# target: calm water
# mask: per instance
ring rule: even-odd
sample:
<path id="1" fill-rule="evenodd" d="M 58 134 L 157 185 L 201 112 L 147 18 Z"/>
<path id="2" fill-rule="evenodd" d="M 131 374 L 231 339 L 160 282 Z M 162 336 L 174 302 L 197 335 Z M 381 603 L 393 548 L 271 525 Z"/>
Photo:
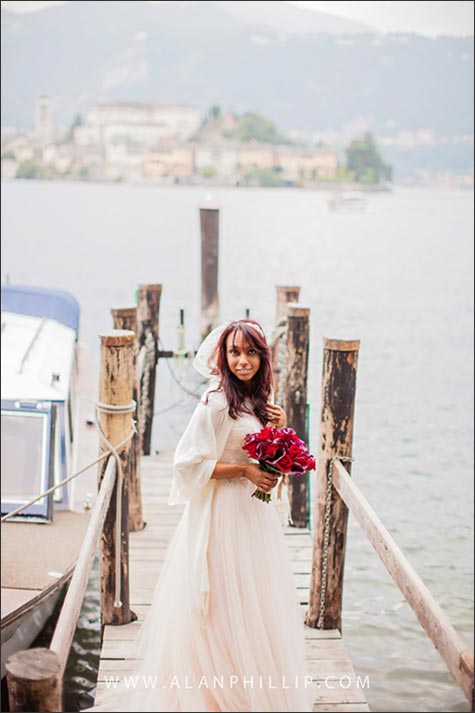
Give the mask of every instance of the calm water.
<path id="1" fill-rule="evenodd" d="M 271 189 L 212 189 L 212 198 L 220 207 L 220 295 L 223 320 L 243 316 L 246 308 L 269 329 L 275 316 L 275 284 L 301 284 L 301 302 L 311 308 L 311 344 L 309 386 L 311 406 L 311 448 L 317 446 L 322 337 L 361 339 L 355 420 L 353 477 L 464 640 L 473 648 L 473 208 L 472 192 L 396 188 L 392 194 L 370 194 L 366 213 L 331 213 L 326 192 Z M 69 289 L 82 305 L 81 335 L 98 357 L 98 332 L 110 329 L 110 307 L 131 303 L 137 283 L 162 282 L 161 335 L 165 348 L 174 346 L 179 307 L 185 308 L 188 344 L 196 347 L 199 332 L 200 252 L 198 207 L 206 197 L 202 188 L 21 182 L 2 184 L 2 268 L 13 283 L 27 283 Z M 365 696 L 374 711 L 461 711 L 470 710 L 442 661 L 359 528 L 350 516 L 344 591 L 343 623 L 345 642 L 358 674 L 371 680 Z M 87 691 L 93 688 L 98 647 L 97 574 L 95 570 L 74 646 L 67 710 L 77 710 L 88 703 Z M 162 365 L 159 370 L 159 400 L 154 427 L 154 447 L 173 447 L 192 408 Z"/>

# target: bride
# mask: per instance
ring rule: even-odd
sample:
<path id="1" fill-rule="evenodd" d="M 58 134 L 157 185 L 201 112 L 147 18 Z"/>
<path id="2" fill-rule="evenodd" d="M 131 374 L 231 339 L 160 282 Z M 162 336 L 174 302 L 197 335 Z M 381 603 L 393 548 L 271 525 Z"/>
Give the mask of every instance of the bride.
<path id="1" fill-rule="evenodd" d="M 150 608 L 134 647 L 138 666 L 133 675 L 115 677 L 114 687 L 105 691 L 102 704 L 87 711 L 311 711 L 311 677 L 306 675 L 303 620 L 299 612 L 281 521 L 275 506 L 251 497 L 256 488 L 269 493 L 275 486 L 278 479 L 250 461 L 242 447 L 245 435 L 259 430 L 268 423 L 281 428 L 287 424 L 282 408 L 271 404 L 272 374 L 270 351 L 259 323 L 246 319 L 219 326 L 204 340 L 193 364 L 211 383 L 201 399 L 177 447 L 174 459 L 174 472 L 169 504 L 186 504 L 184 513 L 172 538 Z"/>

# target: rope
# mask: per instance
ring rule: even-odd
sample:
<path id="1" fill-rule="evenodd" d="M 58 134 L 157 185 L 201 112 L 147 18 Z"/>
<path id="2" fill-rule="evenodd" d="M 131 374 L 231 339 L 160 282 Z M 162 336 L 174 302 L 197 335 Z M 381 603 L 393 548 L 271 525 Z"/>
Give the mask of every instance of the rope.
<path id="1" fill-rule="evenodd" d="M 199 401 L 201 396 L 195 392 L 191 391 L 185 386 L 183 384 L 177 376 L 170 364 L 168 359 L 166 359 L 167 366 L 172 377 L 172 378 L 182 390 L 183 392 Z M 167 351 L 166 350 L 161 339 L 159 337 L 158 341 L 163 351 Z M 191 350 L 185 354 L 189 360 L 194 354 Z"/>
<path id="2" fill-rule="evenodd" d="M 112 451 L 107 451 L 99 456 L 98 458 L 67 478 L 43 492 L 38 496 L 5 515 L 1 518 L 1 522 L 4 522 L 25 509 L 39 500 L 53 492 L 57 489 L 68 483 L 93 466 L 112 453 Z M 119 448 L 126 443 L 126 440 L 116 447 Z"/>
<path id="3" fill-rule="evenodd" d="M 72 475 L 46 490 L 36 497 L 0 518 L 2 523 L 29 507 L 36 502 L 68 483 L 93 466 L 111 454 L 115 457 L 117 465 L 117 489 L 116 512 L 116 530 L 115 595 L 114 607 L 122 607 L 121 594 L 121 530 L 122 508 L 122 491 L 123 473 L 120 458 L 118 451 L 136 434 L 136 424 L 134 420 L 131 432 L 118 444 L 114 446 L 109 442 L 104 433 L 98 417 L 99 412 L 111 414 L 128 413 L 134 412 L 136 408 L 136 401 L 126 405 L 113 405 L 95 401 L 96 421 L 102 440 L 109 449 L 93 461 Z"/>
<path id="4" fill-rule="evenodd" d="M 147 417 L 150 405 L 149 393 L 150 383 L 150 374 L 156 362 L 155 353 L 155 340 L 152 332 L 149 328 L 146 332 L 144 341 L 145 353 L 143 360 L 143 367 L 141 376 L 140 395 L 140 436 L 142 442 L 144 437 Z"/>
<path id="5" fill-rule="evenodd" d="M 29 507 L 36 502 L 46 496 L 52 493 L 59 488 L 62 487 L 70 482 L 87 470 L 98 463 L 105 458 L 113 453 L 111 449 L 102 454 L 96 459 L 75 473 L 51 487 L 34 498 L 8 513 L 1 518 L 1 522 L 7 521 Z M 121 448 L 130 440 L 131 436 L 127 436 L 124 440 L 115 447 L 117 449 Z"/>
<path id="6" fill-rule="evenodd" d="M 121 461 L 118 449 L 131 440 L 136 432 L 136 421 L 133 420 L 132 430 L 121 444 L 113 446 L 107 438 L 102 428 L 98 414 L 100 413 L 117 414 L 121 413 L 125 414 L 135 412 L 137 402 L 133 401 L 129 404 L 123 405 L 113 405 L 95 401 L 96 421 L 101 439 L 110 450 L 116 460 L 117 468 L 116 499 L 116 531 L 115 554 L 115 594 L 114 607 L 119 608 L 123 605 L 121 598 L 121 542 L 122 500 L 122 495 L 123 473 Z"/>
<path id="7" fill-rule="evenodd" d="M 284 393 L 287 376 L 288 359 L 287 358 L 287 332 L 286 327 L 284 327 L 280 336 L 278 344 L 277 361 L 278 379 L 276 399 L 276 403 L 282 404 L 284 400 Z"/>
<path id="8" fill-rule="evenodd" d="M 326 596 L 328 561 L 328 556 L 331 510 L 332 504 L 331 500 L 332 496 L 332 474 L 334 461 L 340 461 L 353 462 L 353 457 L 335 456 L 330 460 L 328 467 L 325 505 L 324 526 L 323 548 L 322 565 L 322 576 L 320 588 L 320 605 L 319 616 L 317 622 L 317 628 L 324 628 L 324 623 Z"/>

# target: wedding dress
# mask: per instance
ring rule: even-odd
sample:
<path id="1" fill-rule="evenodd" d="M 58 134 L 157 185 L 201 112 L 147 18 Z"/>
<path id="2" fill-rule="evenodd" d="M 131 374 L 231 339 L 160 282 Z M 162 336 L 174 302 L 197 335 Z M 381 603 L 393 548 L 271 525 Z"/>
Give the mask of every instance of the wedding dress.
<path id="1" fill-rule="evenodd" d="M 269 504 L 252 497 L 255 486 L 247 478 L 209 479 L 191 499 L 173 536 L 154 593 L 151 606 L 135 645 L 137 668 L 131 676 L 110 673 L 109 687 L 101 697 L 102 704 L 87 711 L 198 711 L 308 711 L 312 710 L 310 676 L 306 676 L 303 619 L 299 611 L 288 552 L 279 515 L 275 507 L 276 491 Z M 177 450 L 176 464 L 191 459 L 198 481 L 202 476 L 195 450 L 213 456 L 206 465 L 208 474 L 213 470 L 217 455 L 222 462 L 247 463 L 247 454 L 242 449 L 244 435 L 261 429 L 262 425 L 254 414 L 246 414 L 234 420 L 229 417 L 222 397 L 214 395 L 207 405 L 201 402 Z M 210 417 L 216 413 L 226 424 L 224 449 L 216 451 L 216 444 L 204 444 L 201 439 L 213 440 L 212 428 L 220 428 Z M 198 513 L 206 510 L 206 501 L 209 505 L 209 520 L 195 520 L 190 516 L 191 502 Z M 206 593 L 204 610 L 196 594 L 197 574 Z M 205 570 L 199 560 L 199 539 L 206 541 Z M 209 489 L 209 498 L 203 495 Z"/>

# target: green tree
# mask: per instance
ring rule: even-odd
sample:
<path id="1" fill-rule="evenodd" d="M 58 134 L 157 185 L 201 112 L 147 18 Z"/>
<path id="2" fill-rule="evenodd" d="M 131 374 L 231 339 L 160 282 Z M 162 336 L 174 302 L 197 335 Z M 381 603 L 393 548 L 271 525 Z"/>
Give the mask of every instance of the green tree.
<path id="1" fill-rule="evenodd" d="M 203 177 L 207 178 L 211 178 L 215 176 L 216 172 L 215 168 L 211 166 L 205 166 L 201 169 L 201 173 Z"/>
<path id="2" fill-rule="evenodd" d="M 16 178 L 25 179 L 40 179 L 44 177 L 44 171 L 42 166 L 31 160 L 25 160 L 19 166 L 16 174 Z"/>
<path id="3" fill-rule="evenodd" d="M 75 118 L 74 118 L 68 131 L 65 136 L 65 140 L 68 141 L 72 141 L 74 137 L 74 132 L 77 127 L 83 126 L 83 120 L 80 114 L 76 114 Z"/>
<path id="4" fill-rule="evenodd" d="M 211 106 L 208 113 L 211 120 L 216 121 L 221 115 L 221 109 L 219 105 L 215 105 Z"/>
<path id="5" fill-rule="evenodd" d="M 279 174 L 279 171 L 274 168 L 256 168 L 252 171 L 244 174 L 243 179 L 249 185 L 254 185 L 256 184 L 263 187 L 281 187 L 286 184 Z"/>
<path id="6" fill-rule="evenodd" d="M 392 168 L 383 162 L 378 149 L 371 133 L 366 133 L 362 138 L 353 140 L 346 150 L 346 156 L 347 160 L 346 167 L 347 172 L 354 177 L 354 180 L 364 184 L 371 185 L 377 184 L 385 180 L 391 180 L 392 172 Z"/>
<path id="7" fill-rule="evenodd" d="M 89 167 L 87 166 L 81 166 L 78 171 L 77 175 L 80 180 L 88 180 L 90 176 Z"/>
<path id="8" fill-rule="evenodd" d="M 243 142 L 257 141 L 257 142 L 277 144 L 287 144 L 291 143 L 288 139 L 279 133 L 274 123 L 270 120 L 263 117 L 256 113 L 248 112 L 241 117 L 237 128 L 225 133 L 225 137 L 236 139 Z"/>

